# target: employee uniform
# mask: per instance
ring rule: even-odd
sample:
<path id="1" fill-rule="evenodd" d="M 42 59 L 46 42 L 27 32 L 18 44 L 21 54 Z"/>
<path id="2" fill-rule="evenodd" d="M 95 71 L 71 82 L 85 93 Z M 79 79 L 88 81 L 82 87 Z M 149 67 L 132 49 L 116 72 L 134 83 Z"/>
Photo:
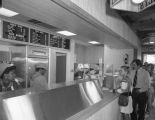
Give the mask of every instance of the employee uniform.
<path id="1" fill-rule="evenodd" d="M 48 89 L 47 78 L 43 75 L 42 75 L 38 72 L 37 72 L 33 75 L 31 83 L 31 88 L 32 88 L 36 90 L 47 90 Z"/>
<path id="2" fill-rule="evenodd" d="M 9 91 L 17 90 L 22 88 L 20 84 L 15 81 L 12 81 L 8 84 L 10 85 L 5 85 L 2 81 L 0 84 L 0 92 L 4 92 Z"/>
<path id="3" fill-rule="evenodd" d="M 135 70 L 135 74 L 133 78 L 134 78 L 133 81 L 132 100 L 133 98 L 133 111 L 131 115 L 132 119 L 133 120 L 144 120 L 145 116 L 145 111 L 147 100 L 147 92 L 149 88 L 149 83 L 150 77 L 148 72 L 142 68 L 139 68 L 136 72 Z"/>

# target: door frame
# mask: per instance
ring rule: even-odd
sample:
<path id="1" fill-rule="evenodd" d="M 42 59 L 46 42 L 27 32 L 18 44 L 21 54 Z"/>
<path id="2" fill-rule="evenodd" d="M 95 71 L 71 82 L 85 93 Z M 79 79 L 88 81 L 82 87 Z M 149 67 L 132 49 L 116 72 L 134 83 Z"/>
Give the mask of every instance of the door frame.
<path id="1" fill-rule="evenodd" d="M 56 53 L 61 53 L 66 54 L 66 82 L 71 81 L 71 77 L 69 76 L 71 76 L 71 72 L 72 66 L 70 60 L 71 62 L 71 54 L 69 50 L 61 50 L 57 49 L 49 48 L 50 49 L 49 52 L 49 88 L 52 88 L 56 87 L 54 86 L 56 83 Z"/>

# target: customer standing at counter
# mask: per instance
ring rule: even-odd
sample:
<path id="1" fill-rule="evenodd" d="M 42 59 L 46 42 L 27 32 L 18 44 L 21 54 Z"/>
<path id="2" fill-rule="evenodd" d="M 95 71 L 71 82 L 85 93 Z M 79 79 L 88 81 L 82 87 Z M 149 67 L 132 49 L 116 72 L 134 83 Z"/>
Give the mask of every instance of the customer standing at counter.
<path id="1" fill-rule="evenodd" d="M 1 63 L 0 66 L 0 79 L 1 77 L 0 86 L 0 92 L 11 91 L 15 90 L 20 89 L 22 88 L 20 84 L 20 83 L 15 80 L 16 76 L 15 72 L 16 68 L 17 67 L 11 64 L 5 63 Z"/>
<path id="2" fill-rule="evenodd" d="M 133 110 L 132 105 L 131 90 L 131 86 L 132 84 L 130 78 L 128 77 L 129 69 L 127 66 L 121 66 L 120 72 L 118 77 L 117 84 L 117 92 L 120 93 L 125 96 L 128 96 L 128 99 L 129 101 L 127 106 L 120 106 L 120 110 L 122 119 L 120 120 L 129 120 L 131 119 L 130 114 L 131 114 Z"/>
<path id="3" fill-rule="evenodd" d="M 142 68 L 142 64 L 141 60 L 137 59 L 136 59 L 132 61 L 132 64 L 136 72 L 135 73 L 133 81 L 132 100 L 133 98 L 133 111 L 131 115 L 132 120 L 144 120 L 145 118 L 145 111 L 147 100 L 147 92 L 149 88 L 149 83 L 150 77 L 148 72 Z"/>
<path id="4" fill-rule="evenodd" d="M 43 63 L 38 63 L 37 65 L 36 63 L 35 69 L 35 73 L 32 77 L 31 84 L 31 88 L 35 89 L 36 90 L 47 90 L 48 88 L 47 80 L 46 76 L 47 66 Z"/>

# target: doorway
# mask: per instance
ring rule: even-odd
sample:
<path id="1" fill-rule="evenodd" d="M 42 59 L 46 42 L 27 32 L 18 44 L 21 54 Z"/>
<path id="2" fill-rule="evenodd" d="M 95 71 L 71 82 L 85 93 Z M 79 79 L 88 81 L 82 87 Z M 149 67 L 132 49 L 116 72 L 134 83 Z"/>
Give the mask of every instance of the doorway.
<path id="1" fill-rule="evenodd" d="M 155 65 L 155 53 L 150 53 L 146 54 L 143 54 L 143 63 L 148 62 L 146 63 L 151 63 Z"/>
<path id="2" fill-rule="evenodd" d="M 56 52 L 56 83 L 59 83 L 67 81 L 66 80 L 66 55 L 67 54 L 63 53 Z"/>

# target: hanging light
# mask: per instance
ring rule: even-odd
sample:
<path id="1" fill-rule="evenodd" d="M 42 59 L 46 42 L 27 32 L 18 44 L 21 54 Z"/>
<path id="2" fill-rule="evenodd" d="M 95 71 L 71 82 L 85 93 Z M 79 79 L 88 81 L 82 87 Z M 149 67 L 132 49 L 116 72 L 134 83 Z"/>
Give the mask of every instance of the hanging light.
<path id="1" fill-rule="evenodd" d="M 144 1 L 145 0 L 132 0 L 133 3 L 138 4 Z"/>

